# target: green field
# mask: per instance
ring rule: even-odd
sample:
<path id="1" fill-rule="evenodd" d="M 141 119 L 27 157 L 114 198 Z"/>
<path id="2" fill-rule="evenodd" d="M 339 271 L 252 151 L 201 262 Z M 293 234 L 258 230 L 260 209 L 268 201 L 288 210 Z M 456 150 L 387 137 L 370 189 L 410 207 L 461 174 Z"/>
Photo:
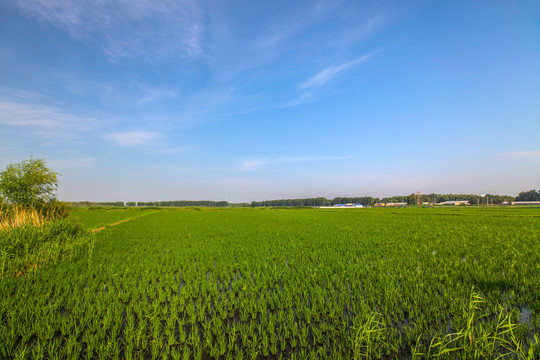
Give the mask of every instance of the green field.
<path id="1" fill-rule="evenodd" d="M 479 358 L 538 358 L 540 323 L 540 209 L 510 208 L 407 208 L 399 209 L 231 209 L 151 210 L 94 210 L 74 211 L 73 217 L 90 229 L 134 218 L 94 234 L 92 247 L 76 256 L 23 277 L 4 277 L 0 282 L 0 358 L 63 359 L 345 359 Z"/>

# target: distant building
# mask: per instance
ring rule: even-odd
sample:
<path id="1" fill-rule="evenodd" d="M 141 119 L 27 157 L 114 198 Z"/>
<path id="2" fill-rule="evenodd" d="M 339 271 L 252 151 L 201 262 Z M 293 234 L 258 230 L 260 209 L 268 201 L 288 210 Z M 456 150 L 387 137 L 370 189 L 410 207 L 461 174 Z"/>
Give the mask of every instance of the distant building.
<path id="1" fill-rule="evenodd" d="M 470 205 L 468 200 L 459 200 L 455 201 L 446 201 L 441 203 L 437 203 L 437 205 L 452 205 L 456 206 L 463 205 Z"/>
<path id="2" fill-rule="evenodd" d="M 349 203 L 345 204 L 340 204 L 334 205 L 338 207 L 351 208 L 362 208 L 364 207 L 363 204 Z"/>
<path id="3" fill-rule="evenodd" d="M 345 204 L 336 204 L 332 206 L 321 206 L 318 208 L 335 208 L 333 209 L 340 208 L 362 208 L 365 206 L 362 204 L 358 204 L 349 203 Z"/>
<path id="4" fill-rule="evenodd" d="M 514 205 L 540 205 L 540 201 L 515 201 L 510 204 Z"/>

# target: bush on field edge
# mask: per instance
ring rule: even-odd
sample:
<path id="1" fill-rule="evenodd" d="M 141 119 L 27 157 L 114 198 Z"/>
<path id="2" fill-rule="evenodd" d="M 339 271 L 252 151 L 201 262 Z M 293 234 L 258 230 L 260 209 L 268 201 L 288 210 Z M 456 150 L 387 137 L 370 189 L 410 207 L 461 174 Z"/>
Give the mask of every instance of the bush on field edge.
<path id="1" fill-rule="evenodd" d="M 80 224 L 72 222 L 68 218 L 70 208 L 64 202 L 52 201 L 41 204 L 39 207 L 26 207 L 13 205 L 0 207 L 0 277 L 7 275 L 23 275 L 31 268 L 39 268 L 75 254 L 77 249 L 88 243 L 87 233 Z"/>

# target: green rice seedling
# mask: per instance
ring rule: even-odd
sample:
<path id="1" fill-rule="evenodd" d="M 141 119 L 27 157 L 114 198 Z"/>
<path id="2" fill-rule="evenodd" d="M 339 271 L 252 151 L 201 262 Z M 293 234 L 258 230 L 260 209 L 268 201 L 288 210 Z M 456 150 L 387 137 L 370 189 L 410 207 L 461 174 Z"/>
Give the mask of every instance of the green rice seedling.
<path id="1" fill-rule="evenodd" d="M 182 352 L 176 348 L 171 348 L 170 351 L 170 358 L 173 360 L 180 360 L 182 357 Z"/>
<path id="2" fill-rule="evenodd" d="M 220 356 L 224 356 L 226 354 L 227 350 L 227 343 L 226 338 L 224 334 L 223 334 L 219 336 L 216 341 L 217 341 L 217 346 L 219 349 L 219 354 Z"/>
<path id="3" fill-rule="evenodd" d="M 266 346 L 269 350 L 272 355 L 276 355 L 278 351 L 278 337 L 275 331 L 271 331 L 270 335 L 269 344 L 267 342 Z"/>
<path id="4" fill-rule="evenodd" d="M 30 348 L 25 345 L 22 345 L 17 348 L 15 352 L 14 359 L 19 360 L 23 360 L 27 358 L 30 352 Z"/>
<path id="5" fill-rule="evenodd" d="M 269 339 L 267 333 L 263 332 L 260 338 L 260 344 L 261 352 L 266 358 L 269 354 Z"/>
<path id="6" fill-rule="evenodd" d="M 220 353 L 219 347 L 217 346 L 210 345 L 208 349 L 207 347 L 207 350 L 209 354 L 212 359 L 219 359 Z"/>
<path id="7" fill-rule="evenodd" d="M 110 354 L 111 357 L 117 359 L 121 356 L 120 355 L 121 350 L 118 341 L 115 339 L 117 338 L 110 338 L 107 344 L 107 353 Z"/>
<path id="8" fill-rule="evenodd" d="M 431 341 L 429 348 L 426 354 L 427 357 L 448 358 L 452 358 L 456 352 L 469 359 L 497 358 L 506 356 L 517 351 L 522 347 L 521 342 L 515 335 L 515 331 L 518 329 L 519 325 L 512 322 L 510 314 L 504 314 L 504 309 L 500 309 L 496 325 L 493 329 L 485 328 L 480 321 L 485 315 L 478 317 L 477 313 L 479 309 L 479 305 L 484 302 L 479 294 L 472 288 L 467 313 L 467 322 L 465 327 L 457 332 L 445 335 L 444 337 L 434 337 Z"/>
<path id="9" fill-rule="evenodd" d="M 0 339 L 3 341 L 0 341 L 0 353 L 1 357 L 8 358 L 14 356 L 15 351 L 16 347 L 17 333 L 15 328 L 11 327 L 2 326 L 0 334 Z"/>
<path id="10" fill-rule="evenodd" d="M 256 360 L 260 352 L 260 347 L 257 341 L 256 340 L 252 340 L 248 345 L 247 350 L 247 354 L 248 358 L 252 360 Z"/>
<path id="11" fill-rule="evenodd" d="M 235 353 L 234 358 L 236 360 L 243 360 L 245 357 L 244 350 L 242 349 L 240 349 Z"/>
<path id="12" fill-rule="evenodd" d="M 528 351 L 524 349 L 526 348 L 521 348 L 521 350 L 520 354 L 522 358 L 529 359 L 539 359 L 540 357 L 540 340 L 539 336 L 535 334 L 533 339 L 529 345 Z"/>
<path id="13" fill-rule="evenodd" d="M 94 337 L 90 332 L 85 332 L 83 335 L 83 341 L 86 345 L 86 350 L 87 358 L 92 358 L 95 351 L 96 351 L 97 347 L 97 342 Z"/>
<path id="14" fill-rule="evenodd" d="M 194 349 L 198 347 L 200 347 L 200 339 L 198 331 L 194 326 L 192 326 L 188 340 L 188 344 Z"/>
<path id="15" fill-rule="evenodd" d="M 47 345 L 47 357 L 53 359 L 59 357 L 60 353 L 60 347 L 59 349 L 60 341 L 57 339 L 51 339 Z"/>
<path id="16" fill-rule="evenodd" d="M 177 344 L 175 337 L 175 331 L 173 328 L 172 330 L 168 327 L 166 327 L 164 331 L 164 333 L 167 343 L 168 347 L 172 347 L 173 345 Z"/>
<path id="17" fill-rule="evenodd" d="M 364 358 L 368 359 L 374 357 L 383 345 L 384 328 L 384 324 L 382 321 L 382 315 L 379 313 L 373 313 L 367 317 L 364 321 L 358 323 L 354 326 L 357 328 L 354 340 L 354 360 Z"/>
<path id="18" fill-rule="evenodd" d="M 308 338 L 309 332 L 309 328 L 306 326 L 304 326 L 301 330 L 299 336 L 299 341 L 301 348 L 307 348 L 309 339 Z"/>
<path id="19" fill-rule="evenodd" d="M 130 360 L 134 359 L 135 353 L 134 343 L 128 340 L 125 345 L 124 351 L 124 355 L 126 360 Z"/>
<path id="20" fill-rule="evenodd" d="M 298 341 L 297 336 L 291 335 L 292 336 L 288 338 L 289 343 L 294 350 L 297 347 L 298 343 Z"/>
<path id="21" fill-rule="evenodd" d="M 36 360 L 44 359 L 46 354 L 46 345 L 44 341 L 41 341 L 37 340 L 32 349 L 32 358 Z"/>
<path id="22" fill-rule="evenodd" d="M 213 347 L 213 337 L 214 337 L 211 329 L 208 329 L 210 330 L 204 332 L 203 335 L 203 345 L 205 350 L 208 350 Z"/>
<path id="23" fill-rule="evenodd" d="M 194 348 L 194 353 L 193 351 L 194 358 L 199 360 L 203 358 L 203 348 L 201 346 L 197 346 L 195 347 Z"/>
<path id="24" fill-rule="evenodd" d="M 182 359 L 185 360 L 189 360 L 191 357 L 191 351 L 189 347 L 185 346 L 183 349 L 182 355 Z"/>
<path id="25" fill-rule="evenodd" d="M 182 323 L 178 327 L 178 334 L 179 344 L 182 345 L 187 341 L 187 334 Z"/>

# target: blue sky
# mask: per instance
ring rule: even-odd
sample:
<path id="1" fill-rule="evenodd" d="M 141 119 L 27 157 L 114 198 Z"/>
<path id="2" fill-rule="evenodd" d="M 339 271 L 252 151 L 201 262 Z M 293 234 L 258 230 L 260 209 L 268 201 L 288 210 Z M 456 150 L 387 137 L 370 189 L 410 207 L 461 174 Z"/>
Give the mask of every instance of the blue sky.
<path id="1" fill-rule="evenodd" d="M 540 187 L 540 3 L 536 1 L 187 1 L 103 0 L 0 1 L 0 168 L 33 156 L 45 158 L 50 166 L 62 174 L 58 195 L 61 200 L 134 201 L 197 199 L 240 201 L 319 196 L 386 196 L 416 192 L 509 194 Z"/>

